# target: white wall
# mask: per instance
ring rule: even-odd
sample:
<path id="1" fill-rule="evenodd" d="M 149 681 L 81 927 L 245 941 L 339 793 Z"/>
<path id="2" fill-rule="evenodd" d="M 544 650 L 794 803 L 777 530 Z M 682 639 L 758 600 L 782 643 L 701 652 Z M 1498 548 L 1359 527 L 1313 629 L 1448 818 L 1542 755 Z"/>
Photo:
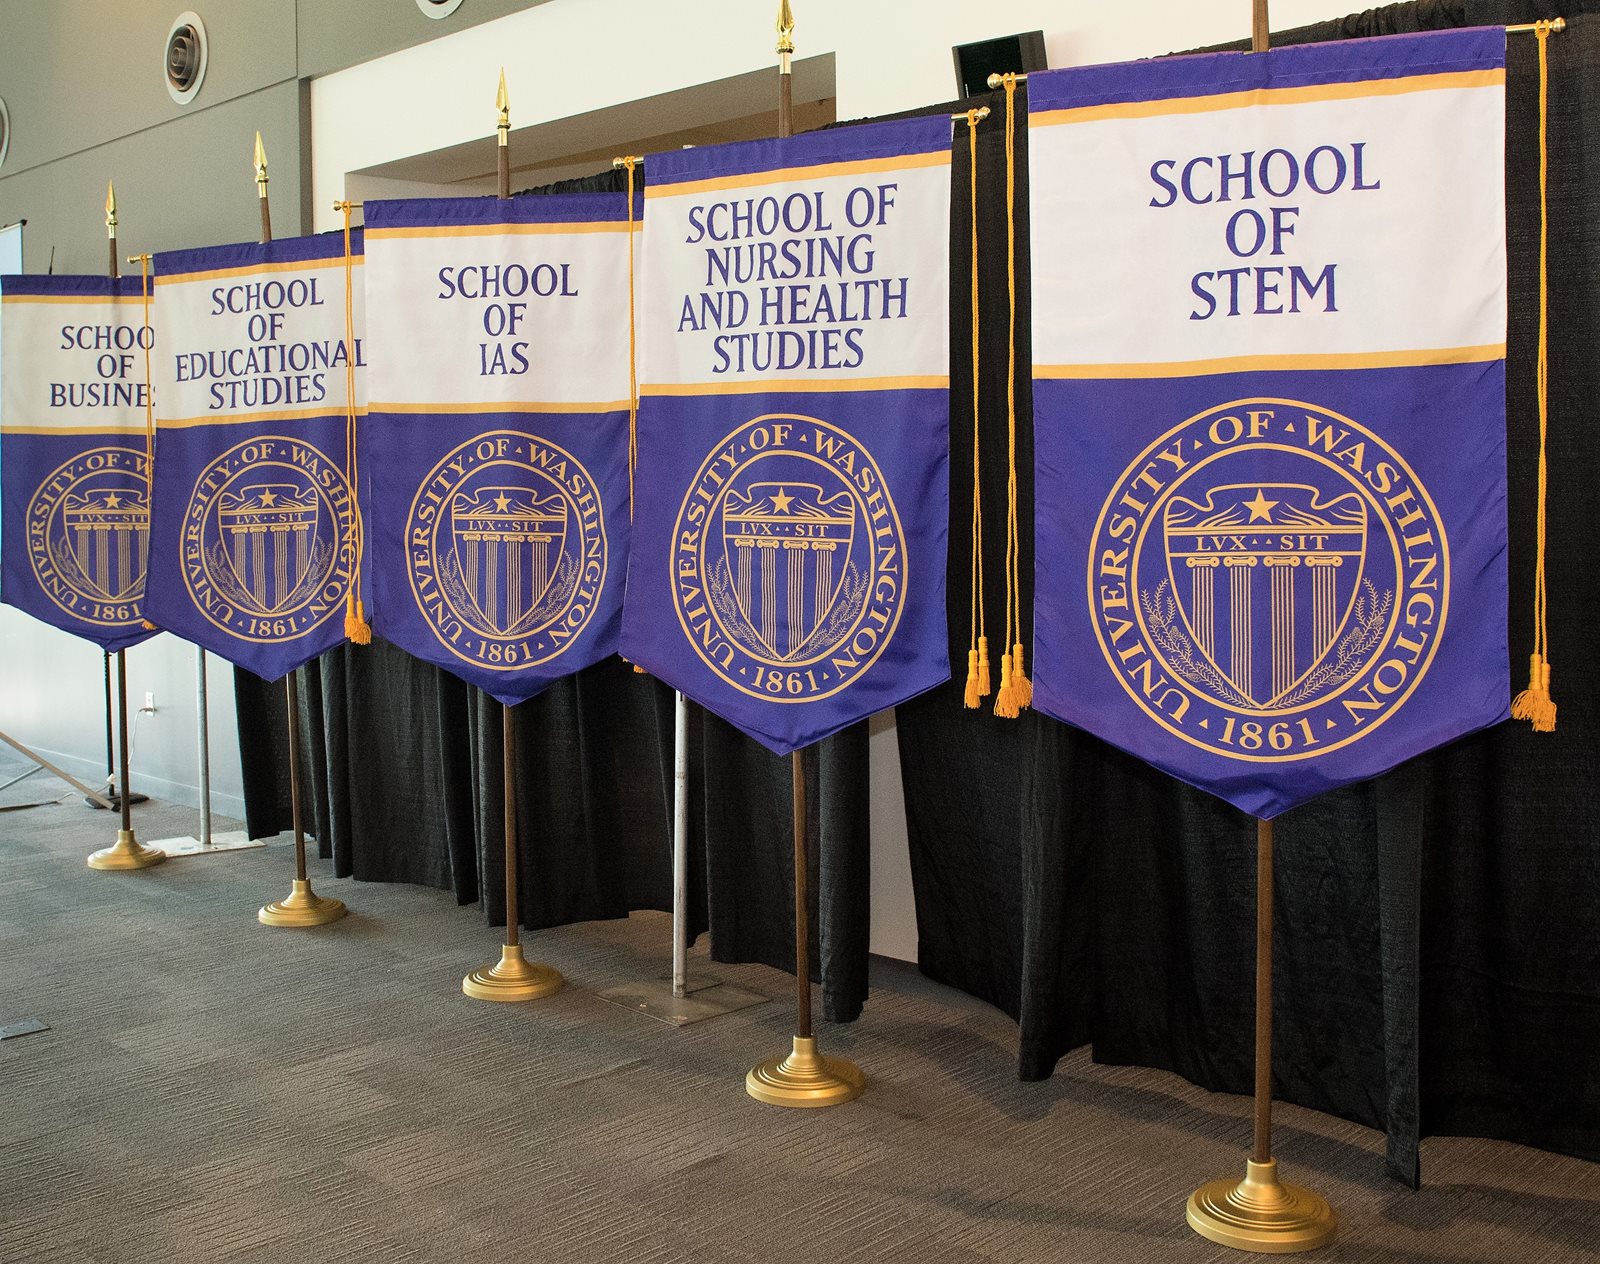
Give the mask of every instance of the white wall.
<path id="1" fill-rule="evenodd" d="M 368 167 L 480 138 L 491 144 L 493 86 L 502 65 L 506 71 L 514 127 L 526 127 L 759 70 L 773 64 L 775 2 L 764 0 L 552 0 L 547 4 L 316 80 L 311 89 L 313 206 L 318 230 L 337 226 L 331 202 L 346 195 L 346 175 Z M 1150 0 L 1138 5 L 1066 5 L 1057 0 L 1016 0 L 1002 5 L 976 5 L 956 0 L 798 0 L 797 56 L 835 53 L 837 118 L 852 119 L 894 112 L 956 96 L 951 46 L 1032 29 L 1044 30 L 1050 66 L 1084 65 L 1145 57 L 1249 36 L 1251 10 L 1248 0 Z M 872 951 L 914 961 L 917 943 L 896 733 L 889 715 L 874 721 L 872 733 Z M 1286 29 L 1350 12 L 1351 0 L 1279 0 L 1273 7 L 1273 27 Z"/>
<path id="2" fill-rule="evenodd" d="M 546 4 L 456 33 L 446 20 L 436 40 L 313 81 L 311 92 L 313 206 L 318 230 L 337 226 L 332 200 L 346 195 L 347 173 L 492 135 L 494 83 L 505 66 L 516 128 L 531 126 L 771 67 L 776 0 L 553 0 Z M 836 55 L 837 116 L 843 120 L 891 112 L 954 96 L 951 46 L 1018 31 L 1043 29 L 1051 65 L 1062 66 L 1136 58 L 1241 37 L 1249 32 L 1248 0 L 1149 0 L 1145 4 L 1095 7 L 1040 0 L 985 6 L 946 0 L 798 0 L 798 56 Z M 104 771 L 99 651 L 7 608 L 0 608 L 0 727 L 89 780 Z M 162 635 L 128 652 L 132 706 L 153 691 L 158 710 L 137 720 L 134 787 L 179 802 L 195 802 L 194 649 Z M 873 951 L 912 959 L 916 946 L 896 738 L 891 716 L 873 726 Z M 230 668 L 210 660 L 214 805 L 234 815 L 243 809 Z M 1351 0 L 1277 0 L 1273 24 L 1282 29 L 1348 12 Z"/>

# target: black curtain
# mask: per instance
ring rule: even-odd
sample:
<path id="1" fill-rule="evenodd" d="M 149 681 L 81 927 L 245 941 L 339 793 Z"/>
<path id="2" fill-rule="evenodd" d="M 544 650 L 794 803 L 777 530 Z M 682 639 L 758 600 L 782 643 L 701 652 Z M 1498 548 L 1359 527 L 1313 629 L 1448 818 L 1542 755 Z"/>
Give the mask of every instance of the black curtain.
<path id="1" fill-rule="evenodd" d="M 1473 3 L 1396 5 L 1273 37 L 1285 44 L 1567 16 L 1568 32 L 1550 38 L 1551 285 L 1549 568 L 1553 693 L 1561 707 L 1557 733 L 1537 736 L 1523 723 L 1504 724 L 1278 818 L 1275 935 L 1276 1096 L 1386 1130 L 1388 1171 L 1410 1185 L 1419 1182 L 1418 1139 L 1431 1133 L 1493 1136 L 1600 1159 L 1600 937 L 1600 781 L 1596 774 L 1596 676 L 1583 651 L 1600 608 L 1600 581 L 1584 563 L 1585 535 L 1600 512 L 1593 413 L 1600 373 L 1591 345 L 1600 305 L 1600 133 L 1600 4 Z M 1047 1078 L 1066 1050 L 1091 1042 L 1096 1061 L 1166 1067 L 1209 1089 L 1248 1094 L 1252 1083 L 1254 825 L 1242 815 L 1079 732 L 1029 715 L 1010 723 L 962 710 L 959 682 L 898 711 L 923 971 L 1017 1017 L 1021 1078 Z M 1537 435 L 1533 372 L 1538 292 L 1537 70 L 1533 36 L 1508 36 L 1507 158 L 1510 303 L 1508 378 L 1512 688 L 1530 649 Z M 988 629 L 999 628 L 1005 445 L 1004 128 L 986 125 L 979 140 L 982 301 L 981 407 Z M 960 349 L 969 335 L 965 128 L 956 139 L 952 338 Z M 1025 128 L 1019 127 L 1019 457 L 1025 484 L 1032 467 L 1027 385 Z M 954 362 L 952 500 L 960 519 L 971 496 L 971 382 L 958 351 Z M 968 543 L 951 533 L 951 655 L 967 648 Z M 1022 568 L 1032 576 L 1032 543 L 1024 530 Z"/>
<path id="2" fill-rule="evenodd" d="M 420 883 L 453 890 L 461 904 L 480 900 L 489 924 L 503 924 L 503 747 L 501 704 L 443 671 L 377 639 L 368 647 L 341 646 L 299 672 L 304 821 L 340 877 Z M 514 710 L 520 911 L 524 926 L 540 928 L 670 907 L 674 695 L 664 684 L 613 658 L 569 677 Z M 690 932 L 710 930 L 712 959 L 794 969 L 791 765 L 697 707 L 690 706 L 690 872 Z M 832 1021 L 852 1021 L 866 1002 L 869 929 L 867 731 L 864 722 L 806 751 L 813 980 L 822 983 L 822 1015 Z M 249 834 L 267 837 L 290 828 L 285 689 L 237 669 L 235 688 Z M 611 171 L 529 192 L 621 191 L 624 172 Z"/>

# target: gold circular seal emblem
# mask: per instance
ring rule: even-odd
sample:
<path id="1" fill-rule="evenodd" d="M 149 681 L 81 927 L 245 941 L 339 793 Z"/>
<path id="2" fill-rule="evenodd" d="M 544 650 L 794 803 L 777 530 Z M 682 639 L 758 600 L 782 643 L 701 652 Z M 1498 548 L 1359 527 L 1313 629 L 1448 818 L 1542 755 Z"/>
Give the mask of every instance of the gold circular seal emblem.
<path id="1" fill-rule="evenodd" d="M 137 627 L 141 618 L 138 604 L 143 597 L 149 538 L 149 508 L 146 459 L 142 448 L 103 446 L 81 452 L 52 471 L 40 484 L 26 510 L 27 546 L 33 573 L 42 591 L 60 610 L 76 619 L 107 629 Z"/>
<path id="2" fill-rule="evenodd" d="M 440 643 L 463 662 L 492 671 L 515 671 L 555 659 L 581 635 L 595 612 L 608 569 L 608 552 L 601 495 L 586 467 L 564 448 L 520 431 L 495 430 L 458 445 L 437 463 L 414 497 L 406 523 L 406 565 L 417 608 Z"/>
<path id="3" fill-rule="evenodd" d="M 883 475 L 870 453 L 848 432 L 821 420 L 797 414 L 772 414 L 754 418 L 725 437 L 704 460 L 682 503 L 673 536 L 671 569 L 675 608 L 682 628 L 697 656 L 724 681 L 747 695 L 774 702 L 805 703 L 834 695 L 868 670 L 892 640 L 902 612 L 908 579 L 904 532 Z"/>
<path id="4" fill-rule="evenodd" d="M 336 613 L 342 615 L 352 576 L 354 501 L 342 470 L 314 445 L 294 436 L 266 435 L 232 446 L 208 465 L 197 480 L 185 514 L 182 539 L 182 573 L 191 600 L 210 622 L 233 637 L 259 643 L 287 642 L 308 633 Z"/>
<path id="5" fill-rule="evenodd" d="M 1138 708 L 1174 735 L 1223 757 L 1276 763 L 1311 758 L 1361 739 L 1402 708 L 1430 668 L 1450 607 L 1449 540 L 1429 493 L 1403 458 L 1372 430 L 1333 411 L 1292 399 L 1240 399 L 1208 410 L 1171 429 L 1140 453 L 1113 485 L 1095 525 L 1087 567 L 1088 601 L 1105 662 Z"/>

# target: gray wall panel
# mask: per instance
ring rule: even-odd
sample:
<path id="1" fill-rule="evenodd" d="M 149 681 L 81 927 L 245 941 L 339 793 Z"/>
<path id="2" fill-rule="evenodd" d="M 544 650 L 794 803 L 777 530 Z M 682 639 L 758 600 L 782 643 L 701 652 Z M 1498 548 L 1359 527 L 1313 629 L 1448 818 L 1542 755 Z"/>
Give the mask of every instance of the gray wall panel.
<path id="1" fill-rule="evenodd" d="M 26 218 L 24 270 L 44 272 L 54 245 L 56 272 L 100 273 L 107 266 L 103 208 L 107 179 L 116 183 L 123 254 L 256 239 L 259 231 L 259 214 L 250 163 L 254 132 L 260 127 L 269 151 L 270 190 L 276 233 L 287 236 L 300 232 L 302 179 L 299 151 L 301 98 L 297 83 L 289 82 L 0 180 L 0 224 Z"/>
<path id="2" fill-rule="evenodd" d="M 63 156 L 194 114 L 296 77 L 295 0 L 0 0 L 0 94 L 6 98 L 12 121 L 12 144 L 0 181 Z M 209 36 L 209 69 L 198 97 L 186 108 L 173 103 L 165 88 L 162 69 L 166 35 L 175 17 L 187 8 L 200 13 Z"/>

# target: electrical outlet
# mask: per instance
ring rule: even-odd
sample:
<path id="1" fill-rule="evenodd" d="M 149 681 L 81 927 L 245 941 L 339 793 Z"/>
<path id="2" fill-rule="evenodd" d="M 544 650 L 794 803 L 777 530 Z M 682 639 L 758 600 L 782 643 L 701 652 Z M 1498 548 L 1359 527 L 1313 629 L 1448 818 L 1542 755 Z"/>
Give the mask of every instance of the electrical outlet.
<path id="1" fill-rule="evenodd" d="M 144 703 L 142 710 L 148 713 L 155 713 L 156 709 L 154 696 L 153 692 L 146 692 Z"/>

